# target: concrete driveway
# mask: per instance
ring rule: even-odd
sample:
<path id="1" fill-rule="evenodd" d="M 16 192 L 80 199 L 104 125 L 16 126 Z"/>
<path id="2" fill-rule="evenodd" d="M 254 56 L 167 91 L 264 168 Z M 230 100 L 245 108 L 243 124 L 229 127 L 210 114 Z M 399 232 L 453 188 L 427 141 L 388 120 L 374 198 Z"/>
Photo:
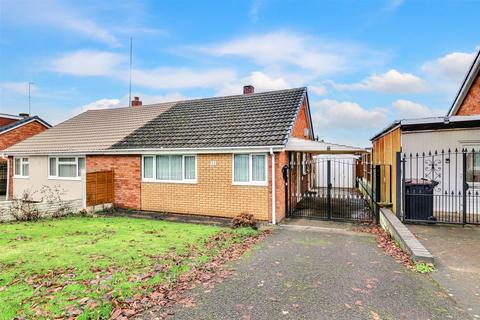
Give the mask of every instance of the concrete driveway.
<path id="1" fill-rule="evenodd" d="M 278 230 L 241 259 L 232 265 L 236 271 L 235 275 L 218 284 L 214 288 L 198 287 L 188 294 L 194 301 L 187 306 L 177 305 L 174 314 L 174 319 L 375 319 L 466 319 L 470 317 L 458 309 L 454 301 L 428 276 L 412 272 L 397 263 L 378 248 L 374 236 L 345 231 L 341 232 L 315 231 L 284 229 Z"/>
<path id="2" fill-rule="evenodd" d="M 406 225 L 417 237 L 424 246 L 434 255 L 437 271 L 431 275 L 459 304 L 463 308 L 475 318 L 480 318 L 480 227 L 470 226 L 465 227 L 440 225 L 431 226 L 421 225 Z"/>

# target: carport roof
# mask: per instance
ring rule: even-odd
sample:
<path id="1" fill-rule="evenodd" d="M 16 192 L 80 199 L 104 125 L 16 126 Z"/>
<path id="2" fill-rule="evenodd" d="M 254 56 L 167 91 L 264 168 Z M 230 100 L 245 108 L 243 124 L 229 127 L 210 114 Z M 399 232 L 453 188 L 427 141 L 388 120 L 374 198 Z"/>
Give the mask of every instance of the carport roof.
<path id="1" fill-rule="evenodd" d="M 338 144 L 331 143 L 322 141 L 317 141 L 295 138 L 290 138 L 286 146 L 285 151 L 293 151 L 306 152 L 318 154 L 359 154 L 367 152 L 364 148 L 357 147 Z"/>

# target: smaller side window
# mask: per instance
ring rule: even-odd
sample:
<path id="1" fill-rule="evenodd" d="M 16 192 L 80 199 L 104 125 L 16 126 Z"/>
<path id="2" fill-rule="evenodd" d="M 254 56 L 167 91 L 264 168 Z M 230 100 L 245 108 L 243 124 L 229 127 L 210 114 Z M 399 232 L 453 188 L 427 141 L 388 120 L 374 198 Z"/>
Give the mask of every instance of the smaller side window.
<path id="1" fill-rule="evenodd" d="M 14 158 L 14 176 L 21 177 L 29 177 L 29 158 L 23 157 L 25 158 Z"/>
<path id="2" fill-rule="evenodd" d="M 49 158 L 49 175 L 52 176 L 57 176 L 57 163 L 56 158 Z"/>

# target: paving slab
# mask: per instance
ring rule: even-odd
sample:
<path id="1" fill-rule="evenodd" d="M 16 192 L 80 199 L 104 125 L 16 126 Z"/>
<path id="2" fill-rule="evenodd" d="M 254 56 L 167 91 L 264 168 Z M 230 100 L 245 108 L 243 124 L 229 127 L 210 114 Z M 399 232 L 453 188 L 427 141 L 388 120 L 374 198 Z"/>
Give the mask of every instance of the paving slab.
<path id="1" fill-rule="evenodd" d="M 194 301 L 186 306 L 176 305 L 174 319 L 449 319 L 470 319 L 444 291 L 428 276 L 413 272 L 400 265 L 378 248 L 374 237 L 356 234 L 285 229 L 276 229 L 273 234 L 231 266 L 236 270 L 235 274 L 211 288 L 200 286 L 188 293 Z"/>
<path id="2" fill-rule="evenodd" d="M 467 226 L 429 225 L 415 225 L 409 224 L 407 226 L 410 230 L 429 251 L 434 255 L 437 272 L 432 273 L 432 276 L 459 304 L 463 308 L 475 318 L 480 320 L 480 226 Z"/>

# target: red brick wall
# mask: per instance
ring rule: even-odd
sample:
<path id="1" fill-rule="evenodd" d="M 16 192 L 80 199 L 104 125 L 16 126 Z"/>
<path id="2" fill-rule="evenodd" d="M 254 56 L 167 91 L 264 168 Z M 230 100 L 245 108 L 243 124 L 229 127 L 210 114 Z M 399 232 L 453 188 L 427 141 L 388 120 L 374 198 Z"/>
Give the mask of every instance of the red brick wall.
<path id="1" fill-rule="evenodd" d="M 304 130 L 305 128 L 309 128 L 309 122 L 308 115 L 306 111 L 306 100 L 305 100 L 300 109 L 293 127 L 291 134 L 292 137 L 307 139 L 309 139 L 310 138 L 304 136 Z"/>
<path id="2" fill-rule="evenodd" d="M 480 72 L 472 85 L 463 102 L 459 109 L 455 115 L 480 115 Z"/>
<path id="3" fill-rule="evenodd" d="M 285 218 L 286 203 L 285 202 L 285 182 L 282 171 L 283 166 L 288 164 L 288 152 L 281 152 L 275 154 L 275 164 L 276 168 L 275 173 L 276 209 L 276 217 L 277 223 L 281 221 Z"/>
<path id="4" fill-rule="evenodd" d="M 141 155 L 125 155 L 105 156 L 106 155 L 97 156 L 93 155 L 86 158 L 86 168 L 87 172 L 107 171 L 112 170 L 114 171 L 114 187 L 115 205 L 121 208 L 135 209 L 139 210 L 141 207 Z"/>
<path id="5" fill-rule="evenodd" d="M 8 125 L 17 121 L 19 121 L 19 120 L 7 118 L 4 118 L 0 116 L 0 127 L 3 126 L 4 126 Z"/>
<path id="6" fill-rule="evenodd" d="M 3 150 L 9 147 L 26 139 L 44 131 L 48 128 L 36 121 L 34 121 L 26 124 L 0 135 L 0 150 Z"/>

